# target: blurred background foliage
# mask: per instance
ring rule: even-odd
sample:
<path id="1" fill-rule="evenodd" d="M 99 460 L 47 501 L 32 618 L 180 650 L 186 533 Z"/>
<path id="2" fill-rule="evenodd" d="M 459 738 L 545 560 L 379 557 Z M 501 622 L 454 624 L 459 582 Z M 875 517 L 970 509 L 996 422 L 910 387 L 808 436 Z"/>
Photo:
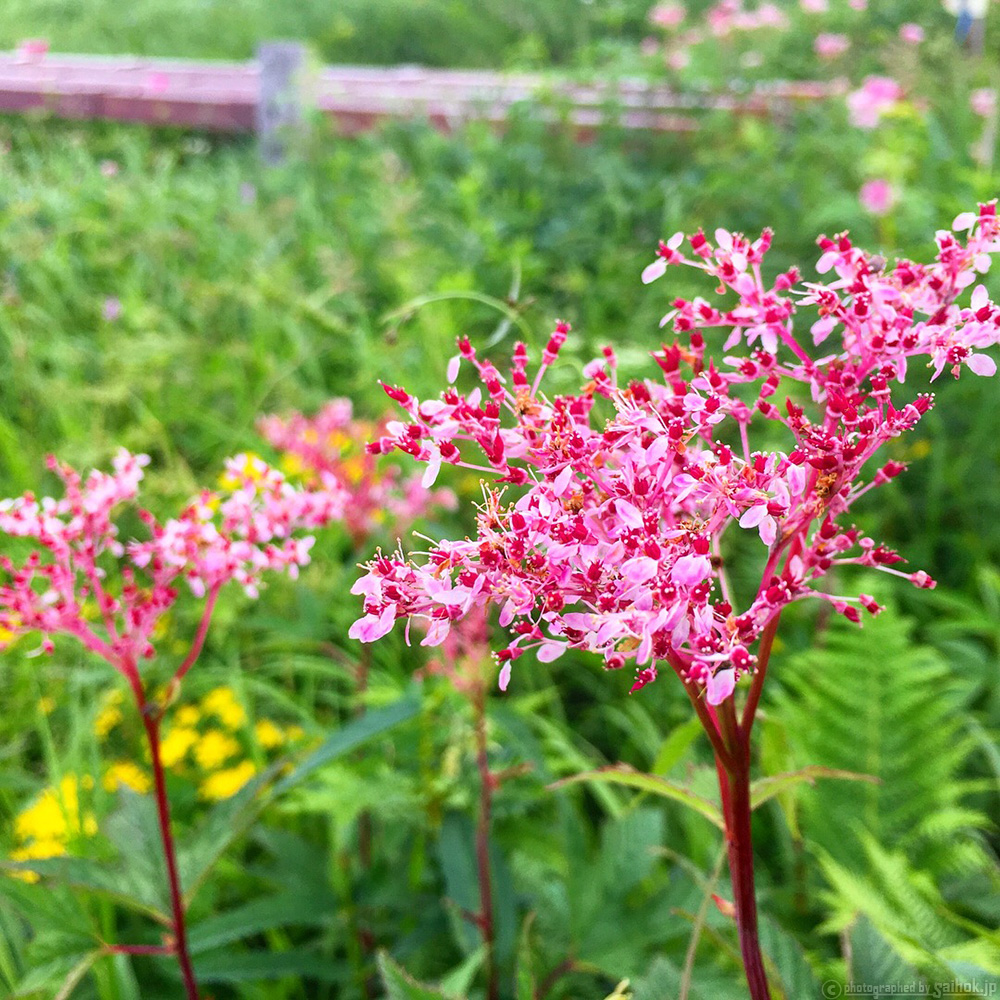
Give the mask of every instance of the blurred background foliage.
<path id="1" fill-rule="evenodd" d="M 983 119 L 970 110 L 969 92 L 995 83 L 998 30 L 987 27 L 987 57 L 973 61 L 954 46 L 951 19 L 935 4 L 886 0 L 861 13 L 830 0 L 830 29 L 851 31 L 854 69 L 892 73 L 914 94 L 871 131 L 851 126 L 842 99 L 814 103 L 773 119 L 706 115 L 693 135 L 601 132 L 587 145 L 521 107 L 502 135 L 474 123 L 449 138 L 413 122 L 347 140 L 320 123 L 287 166 L 264 171 L 249 141 L 116 126 L 0 118 L 0 493 L 52 489 L 42 461 L 49 451 L 81 467 L 104 464 L 119 446 L 152 454 L 145 503 L 161 515 L 217 474 L 224 456 L 245 448 L 268 454 L 254 427 L 261 413 L 315 410 L 331 396 L 348 396 L 366 418 L 387 409 L 377 378 L 433 396 L 461 333 L 501 360 L 521 336 L 537 351 L 558 315 L 576 328 L 548 389 L 575 389 L 581 363 L 612 342 L 628 375 L 654 375 L 646 352 L 660 343 L 657 322 L 673 297 L 711 291 L 681 269 L 645 290 L 637 279 L 660 239 L 680 229 L 776 230 L 769 267 L 813 266 L 816 235 L 844 230 L 887 257 L 929 258 L 934 231 L 999 187 Z M 193 732 L 172 774 L 200 976 L 215 999 L 483 997 L 483 951 L 467 914 L 479 905 L 472 848 L 478 797 L 473 706 L 441 675 L 410 686 L 427 658 L 396 635 L 366 651 L 345 638 L 360 606 L 345 595 L 366 555 L 333 528 L 299 582 L 275 582 L 254 606 L 229 593 L 182 702 L 200 713 L 176 724 Z M 859 524 L 940 579 L 939 590 L 915 592 L 882 579 L 867 585 L 891 609 L 860 632 L 798 607 L 784 625 L 762 716 L 759 775 L 823 764 L 880 779 L 789 784 L 760 807 L 755 822 L 764 941 L 778 997 L 818 997 L 821 982 L 916 982 L 995 983 L 1000 972 L 999 774 L 1000 528 L 996 494 L 1000 456 L 994 383 L 969 377 L 942 388 L 935 411 L 892 457 L 912 462 L 909 472 L 858 508 Z M 732 922 L 710 897 L 728 895 L 719 830 L 684 804 L 599 783 L 549 789 L 555 779 L 622 762 L 711 800 L 714 776 L 682 691 L 666 680 L 628 698 L 629 680 L 570 655 L 553 664 L 519 663 L 508 695 L 488 697 L 491 767 L 507 774 L 495 795 L 492 845 L 503 997 L 602 1000 L 626 977 L 636 1000 L 744 997 Z M 150 915 L 160 906 L 142 777 L 114 764 L 145 766 L 135 725 L 110 721 L 116 690 L 106 670 L 63 642 L 49 659 L 16 645 L 0 665 L 0 853 L 15 855 L 21 830 L 44 827 L 64 856 L 36 862 L 40 881 L 0 876 L 0 995 L 50 999 L 67 982 L 81 999 L 176 997 L 170 968 L 157 960 L 95 954 L 95 942 L 157 941 Z M 652 32 L 644 0 L 519 0 L 490 6 L 452 0 L 305 2 L 5 0 L 0 47 L 44 35 L 55 50 L 247 59 L 262 37 L 304 37 L 323 60 L 668 75 L 640 45 Z M 814 35 L 826 22 L 784 3 L 793 24 L 747 72 L 711 51 L 677 83 L 692 88 L 838 73 L 811 56 Z M 858 201 L 862 183 L 887 177 L 898 194 L 890 214 L 873 217 Z M 316 766 L 273 794 L 274 769 L 312 752 Z M 919 59 L 897 41 L 905 20 L 925 27 Z M 421 525 L 431 537 L 463 530 L 462 515 Z M 191 627 L 182 610 L 171 624 L 177 656 Z M 224 690 L 229 722 L 198 700 Z M 473 499 L 479 483 L 456 474 L 448 484 Z"/>

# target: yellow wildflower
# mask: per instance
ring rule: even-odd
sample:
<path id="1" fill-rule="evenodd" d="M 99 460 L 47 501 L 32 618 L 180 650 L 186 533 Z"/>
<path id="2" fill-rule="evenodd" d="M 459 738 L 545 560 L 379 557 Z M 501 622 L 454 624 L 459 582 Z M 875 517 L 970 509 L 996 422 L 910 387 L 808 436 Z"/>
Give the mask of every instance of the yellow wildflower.
<path id="1" fill-rule="evenodd" d="M 85 788 L 92 788 L 92 779 L 78 780 L 75 775 L 67 775 L 62 780 L 58 789 L 52 787 L 44 788 L 34 802 L 19 813 L 14 822 L 15 835 L 19 841 L 65 841 L 82 833 L 89 836 L 96 833 L 97 826 L 93 814 L 85 813 L 81 822 L 78 790 L 81 785 Z"/>
<path id="2" fill-rule="evenodd" d="M 94 720 L 94 731 L 97 736 L 102 739 L 106 738 L 110 731 L 123 721 L 123 714 L 120 708 L 124 701 L 124 692 L 118 687 L 107 692 L 101 700 L 101 706 Z"/>
<path id="3" fill-rule="evenodd" d="M 213 770 L 238 753 L 240 749 L 239 743 L 231 736 L 219 730 L 212 729 L 205 732 L 194 746 L 194 756 L 199 766 L 205 770 Z"/>
<path id="4" fill-rule="evenodd" d="M 293 453 L 288 452 L 283 454 L 280 461 L 280 469 L 288 478 L 295 478 L 300 476 L 307 471 L 305 464 L 299 456 Z"/>
<path id="5" fill-rule="evenodd" d="M 215 715 L 225 727 L 232 730 L 237 729 L 246 723 L 246 712 L 238 701 L 232 689 L 228 687 L 219 687 L 214 689 L 202 698 L 201 707 L 204 712 Z"/>
<path id="6" fill-rule="evenodd" d="M 272 721 L 268 719 L 261 719 L 255 725 L 254 729 L 256 740 L 261 747 L 266 750 L 274 749 L 280 746 L 285 742 L 286 734 Z"/>
<path id="7" fill-rule="evenodd" d="M 55 709 L 55 702 L 53 698 L 48 696 L 44 696 L 38 700 L 38 708 L 43 714 L 48 715 Z"/>
<path id="8" fill-rule="evenodd" d="M 116 707 L 107 707 L 100 710 L 94 720 L 94 731 L 97 736 L 102 739 L 106 738 L 111 731 L 123 721 L 123 715 L 120 709 Z"/>
<path id="9" fill-rule="evenodd" d="M 147 794 L 151 788 L 151 779 L 135 763 L 128 761 L 120 761 L 108 767 L 102 780 L 103 787 L 110 792 L 116 791 L 118 787 L 123 785 L 140 794 Z"/>
<path id="10" fill-rule="evenodd" d="M 179 708 L 174 715 L 174 722 L 181 727 L 192 727 L 196 726 L 201 717 L 201 713 L 199 709 L 194 706 L 188 705 Z"/>
<path id="11" fill-rule="evenodd" d="M 196 729 L 178 726 L 170 729 L 163 738 L 160 747 L 161 761 L 166 769 L 172 769 L 181 763 L 191 749 L 199 741 L 199 735 Z"/>
<path id="12" fill-rule="evenodd" d="M 295 742 L 301 740 L 305 735 L 304 729 L 298 725 L 292 725 L 285 728 L 284 736 L 288 742 Z"/>
<path id="13" fill-rule="evenodd" d="M 250 761 L 244 761 L 234 767 L 218 771 L 208 777 L 201 783 L 200 796 L 204 799 L 217 801 L 228 798 L 234 795 L 252 779 L 256 772 L 256 766 Z"/>

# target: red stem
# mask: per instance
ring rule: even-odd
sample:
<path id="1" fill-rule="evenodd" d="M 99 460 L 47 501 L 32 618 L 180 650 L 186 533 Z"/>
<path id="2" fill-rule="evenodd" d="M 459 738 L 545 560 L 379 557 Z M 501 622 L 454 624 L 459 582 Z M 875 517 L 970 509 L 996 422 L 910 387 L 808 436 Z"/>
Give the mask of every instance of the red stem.
<path id="1" fill-rule="evenodd" d="M 206 637 L 221 585 L 216 585 L 209 591 L 201 620 L 194 640 L 187 656 L 178 668 L 171 681 L 170 688 L 176 688 L 199 657 Z"/>
<path id="2" fill-rule="evenodd" d="M 749 739 L 737 722 L 734 702 L 732 696 L 719 706 L 718 715 L 720 728 L 729 753 L 730 765 L 726 766 L 717 756 L 716 763 L 725 827 L 726 842 L 734 901 L 735 917 L 745 972 L 752 1000 L 771 1000 L 759 943 L 751 827 L 750 766 Z"/>
<path id="3" fill-rule="evenodd" d="M 489 839 L 493 785 L 493 778 L 488 763 L 485 702 L 485 692 L 479 687 L 473 699 L 475 714 L 475 731 L 477 754 L 477 763 L 480 779 L 480 806 L 476 832 L 476 852 L 480 893 L 480 908 L 478 922 L 486 949 L 486 960 L 488 971 L 487 1000 L 499 1000 L 499 982 L 495 951 L 495 932 L 493 914 L 492 887 L 489 854 Z"/>
<path id="4" fill-rule="evenodd" d="M 155 706 L 144 702 L 139 706 L 150 749 L 156 797 L 160 833 L 168 875 L 171 902 L 174 943 L 173 951 L 178 961 L 188 1000 L 198 1000 L 198 992 L 187 944 L 184 903 L 178 873 L 163 766 L 161 757 L 159 735 L 160 717 Z"/>

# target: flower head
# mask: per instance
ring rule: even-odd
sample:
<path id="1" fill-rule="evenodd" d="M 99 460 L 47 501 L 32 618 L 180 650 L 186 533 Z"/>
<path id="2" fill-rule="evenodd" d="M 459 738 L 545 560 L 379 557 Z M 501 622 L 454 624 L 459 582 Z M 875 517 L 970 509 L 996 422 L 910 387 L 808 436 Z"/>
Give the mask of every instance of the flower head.
<path id="1" fill-rule="evenodd" d="M 152 656 L 156 627 L 178 597 L 177 585 L 182 579 L 199 597 L 233 580 L 254 596 L 263 573 L 279 569 L 293 574 L 307 561 L 312 538 L 297 536 L 302 529 L 315 528 L 342 514 L 344 497 L 335 490 L 297 491 L 265 463 L 241 455 L 227 463 L 231 486 L 223 492 L 204 492 L 178 516 L 160 524 L 149 512 L 139 511 L 152 536 L 148 540 L 122 543 L 116 519 L 118 507 L 135 502 L 148 458 L 121 450 L 115 458 L 111 474 L 95 470 L 85 478 L 53 458 L 49 464 L 65 485 L 63 497 L 37 499 L 32 493 L 0 502 L 0 533 L 32 541 L 36 548 L 18 565 L 7 555 L 0 556 L 0 629 L 8 642 L 25 632 L 41 631 L 44 651 L 51 651 L 54 635 L 70 634 L 125 674 L 131 674 L 140 659 Z"/>
<path id="2" fill-rule="evenodd" d="M 258 424 L 261 433 L 271 445 L 283 452 L 308 485 L 327 487 L 343 494 L 343 519 L 345 526 L 358 546 L 376 532 L 388 516 L 397 535 L 402 533 L 410 523 L 435 506 L 454 508 L 457 502 L 450 490 L 434 490 L 418 475 L 403 477 L 398 466 L 386 464 L 366 450 L 365 443 L 371 437 L 383 432 L 384 424 L 366 423 L 353 418 L 351 400 L 339 398 L 327 403 L 314 418 L 295 413 L 289 417 L 265 416 Z"/>
<path id="3" fill-rule="evenodd" d="M 841 520 L 858 498 L 903 471 L 901 463 L 869 464 L 887 442 L 916 425 L 932 404 L 931 396 L 903 394 L 908 358 L 925 355 L 936 372 L 991 374 L 996 365 L 979 349 L 1000 342 L 1000 313 L 979 285 L 965 307 L 956 301 L 1000 247 L 995 203 L 955 220 L 967 237 L 941 231 L 936 262 L 924 265 L 901 260 L 890 272 L 843 236 L 822 239 L 818 270 L 833 280 L 803 284 L 794 268 L 765 285 L 760 267 L 772 240 L 768 230 L 755 240 L 719 229 L 711 242 L 702 232 L 664 242 L 642 280 L 655 281 L 673 264 L 702 269 L 730 302 L 676 299 L 666 318 L 678 338 L 653 354 L 662 379 L 618 383 L 616 354 L 609 348 L 582 370 L 586 383 L 578 393 L 548 398 L 538 388 L 569 332 L 558 323 L 532 377 L 525 345 L 517 345 L 506 373 L 478 355 L 468 340 L 459 341 L 459 363 L 472 369 L 481 384 L 466 394 L 451 386 L 436 400 L 422 401 L 395 387 L 385 387 L 409 419 L 388 425 L 374 452 L 404 451 L 433 469 L 446 462 L 494 475 L 496 485 L 484 487 L 474 537 L 434 544 L 421 558 L 378 554 L 352 589 L 364 600 L 364 615 L 351 627 L 351 637 L 370 642 L 389 632 L 397 618 L 418 619 L 425 630 L 422 646 L 444 643 L 456 622 L 483 605 L 495 604 L 511 640 L 499 653 L 501 688 L 509 683 L 512 663 L 528 650 L 548 662 L 572 648 L 599 654 L 609 670 L 634 665 L 634 691 L 654 679 L 663 662 L 715 704 L 729 696 L 739 676 L 754 671 L 753 645 L 786 604 L 805 597 L 819 597 L 853 621 L 880 608 L 870 597 L 831 596 L 818 583 L 834 566 L 861 565 L 906 575 L 918 586 L 934 586 L 929 577 L 891 569 L 902 558 Z M 726 538 L 742 531 L 759 536 L 761 574 L 755 593 L 741 596 L 730 586 L 726 570 Z M 819 311 L 808 332 L 824 356 L 815 359 L 793 332 L 803 306 Z M 786 448 L 752 447 L 751 436 L 764 424 L 782 429 Z M 722 364 L 706 356 L 706 340 L 724 332 Z"/>

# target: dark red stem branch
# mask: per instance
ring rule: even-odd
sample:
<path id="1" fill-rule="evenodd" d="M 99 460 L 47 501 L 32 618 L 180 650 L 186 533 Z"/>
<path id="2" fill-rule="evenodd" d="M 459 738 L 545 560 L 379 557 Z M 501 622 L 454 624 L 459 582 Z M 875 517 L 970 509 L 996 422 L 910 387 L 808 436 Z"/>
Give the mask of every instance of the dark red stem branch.
<path id="1" fill-rule="evenodd" d="M 140 710 L 150 749 L 160 833 L 167 870 L 170 892 L 174 941 L 174 953 L 177 958 L 188 1000 L 198 1000 L 198 992 L 187 944 L 185 910 L 178 872 L 167 797 L 164 771 L 161 758 L 159 733 L 160 719 L 153 706 L 141 705 Z"/>
<path id="2" fill-rule="evenodd" d="M 731 696 L 719 706 L 718 715 L 720 728 L 732 762 L 727 766 L 717 757 L 716 762 L 725 827 L 726 842 L 734 900 L 735 916 L 745 972 L 752 1000 L 771 1000 L 759 943 L 751 827 L 750 758 L 748 734 L 737 723 L 734 700 Z"/>
<path id="3" fill-rule="evenodd" d="M 488 973 L 487 990 L 487 1000 L 499 1000 L 499 982 L 495 951 L 495 938 L 489 846 L 493 785 L 493 779 L 488 762 L 485 699 L 485 692 L 480 687 L 473 698 L 477 760 L 480 782 L 480 805 L 476 833 L 476 851 L 480 897 L 480 908 L 478 922 L 486 949 L 486 961 Z"/>

